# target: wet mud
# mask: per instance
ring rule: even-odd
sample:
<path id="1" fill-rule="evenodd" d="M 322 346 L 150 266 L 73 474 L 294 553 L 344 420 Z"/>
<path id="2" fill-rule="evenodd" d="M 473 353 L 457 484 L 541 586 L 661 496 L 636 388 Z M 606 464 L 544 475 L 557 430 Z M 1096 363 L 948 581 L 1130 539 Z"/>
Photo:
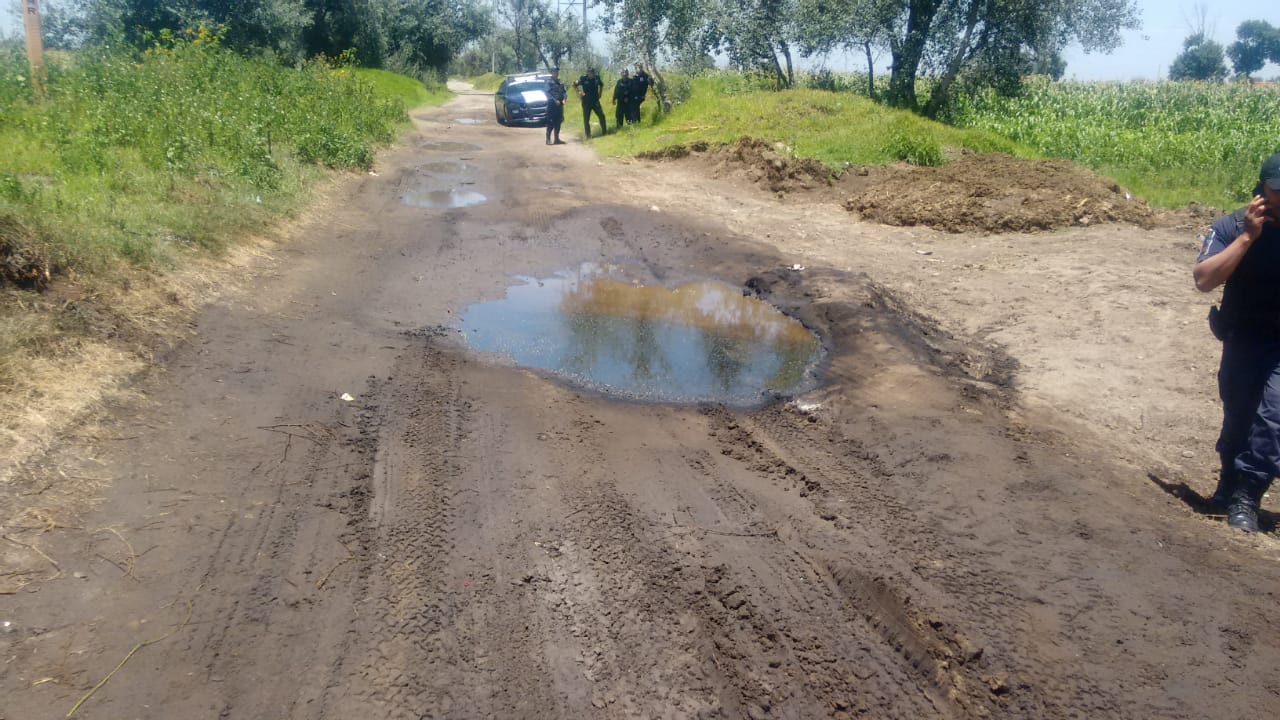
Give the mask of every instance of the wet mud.
<path id="1" fill-rule="evenodd" d="M 1203 518 L 1183 513 L 1105 444 L 1057 412 L 1024 404 L 1025 368 L 999 343 L 948 328 L 869 274 L 796 258 L 728 221 L 750 198 L 682 211 L 674 195 L 661 211 L 618 203 L 589 152 L 568 145 L 553 164 L 528 135 L 487 126 L 450 129 L 446 143 L 479 148 L 472 176 L 492 201 L 430 214 L 398 201 L 438 158 L 421 135 L 381 160 L 377 176 L 360 177 L 292 243 L 261 257 L 252 277 L 198 317 L 199 338 L 173 352 L 163 372 L 138 380 L 140 397 L 54 449 L 6 489 L 0 619 L 13 621 L 0 678 L 5 717 L 62 716 L 89 692 L 80 716 L 265 718 L 1160 718 L 1250 717 L 1279 701 L 1280 631 L 1272 620 L 1280 571 L 1261 545 L 1236 544 Z M 629 265 L 641 285 L 679 288 L 710 278 L 796 318 L 824 343 L 820 385 L 758 408 L 625 402 L 481 357 L 458 337 L 472 304 L 506 298 L 514 277 L 549 279 L 586 263 Z M 886 229 L 840 225 L 840 243 L 869 243 Z M 532 192 L 553 171 L 564 185 L 585 182 L 573 196 Z M 576 300 L 584 310 L 635 285 L 628 280 Z M 90 488 L 77 500 L 66 495 L 68 476 Z M 634 308 L 611 316 L 645 320 Z"/>

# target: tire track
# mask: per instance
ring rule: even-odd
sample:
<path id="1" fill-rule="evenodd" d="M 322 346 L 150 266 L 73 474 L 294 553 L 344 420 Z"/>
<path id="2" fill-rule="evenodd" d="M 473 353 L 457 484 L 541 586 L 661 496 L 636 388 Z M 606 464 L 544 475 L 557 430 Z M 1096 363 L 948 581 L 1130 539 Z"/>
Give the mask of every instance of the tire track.
<path id="1" fill-rule="evenodd" d="M 453 482 L 460 472 L 459 454 L 470 412 L 456 378 L 456 361 L 432 352 L 428 367 L 402 362 L 392 396 L 383 399 L 384 425 L 379 434 L 377 455 L 372 478 L 372 497 L 363 572 L 371 578 L 368 594 L 357 603 L 363 657 L 353 669 L 355 677 L 341 679 L 335 684 L 342 695 L 333 699 L 331 717 L 421 718 L 426 707 L 447 715 L 457 702 L 450 672 L 441 672 L 451 659 L 444 636 L 458 620 L 459 608 L 456 592 L 442 587 L 441 578 L 450 551 L 454 512 Z"/>

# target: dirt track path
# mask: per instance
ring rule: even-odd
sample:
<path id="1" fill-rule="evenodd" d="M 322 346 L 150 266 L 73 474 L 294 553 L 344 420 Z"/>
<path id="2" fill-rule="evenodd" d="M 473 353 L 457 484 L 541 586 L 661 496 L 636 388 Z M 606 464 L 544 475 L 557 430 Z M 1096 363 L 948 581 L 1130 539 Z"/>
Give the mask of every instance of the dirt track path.
<path id="1" fill-rule="evenodd" d="M 147 399 L 62 444 L 5 497 L 4 559 L 14 594 L 0 595 L 0 621 L 14 621 L 0 666 L 0 719 L 62 717 L 114 667 L 120 669 L 78 709 L 76 717 L 136 718 L 1169 717 L 1248 717 L 1280 700 L 1279 570 L 1272 538 L 1241 539 L 1162 494 L 1143 474 L 1163 448 L 1119 427 L 1109 438 L 1080 431 L 1077 421 L 1097 421 L 1075 389 L 1089 386 L 1089 372 L 1058 369 L 1033 338 L 1053 323 L 1055 299 L 1012 300 L 1060 277 L 1035 276 L 1021 238 L 974 238 L 944 246 L 942 236 L 859 225 L 829 209 L 784 204 L 682 167 L 598 164 L 582 145 L 546 149 L 539 133 L 456 122 L 491 118 L 488 96 L 466 96 L 417 118 L 418 131 L 293 241 L 262 260 L 243 288 L 201 315 L 198 336 L 140 388 Z M 500 297 L 513 274 L 539 275 L 595 260 L 627 261 L 660 282 L 707 277 L 755 285 L 822 334 L 831 356 L 823 386 L 797 402 L 751 412 L 622 403 L 568 389 L 536 374 L 481 363 L 447 328 L 465 303 Z M 489 202 L 452 211 L 411 208 L 398 196 L 440 181 L 439 162 L 466 163 L 462 181 Z M 1090 257 L 1134 231 L 1100 227 L 1045 239 L 1046 260 L 1091 278 Z M 924 258 L 984 267 L 971 285 L 915 271 Z M 1178 455 L 1161 481 L 1202 482 L 1203 468 Z M 1161 395 L 1173 409 L 1194 402 L 1194 383 Z M 1106 353 L 1080 338 L 1051 341 L 1075 354 Z M 1187 301 L 1167 313 L 1177 324 L 1195 311 Z M 1202 419 L 1179 423 L 1191 443 Z M 1146 248 L 1176 245 L 1173 233 Z M 975 304 L 987 292 L 1000 307 Z"/>

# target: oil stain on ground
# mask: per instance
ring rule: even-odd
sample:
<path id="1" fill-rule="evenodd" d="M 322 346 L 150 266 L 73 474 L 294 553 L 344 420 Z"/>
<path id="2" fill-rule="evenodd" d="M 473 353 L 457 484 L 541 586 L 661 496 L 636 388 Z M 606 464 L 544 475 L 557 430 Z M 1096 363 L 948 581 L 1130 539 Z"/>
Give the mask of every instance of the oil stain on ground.
<path id="1" fill-rule="evenodd" d="M 589 264 L 549 279 L 521 278 L 522 284 L 509 288 L 504 299 L 471 305 L 461 314 L 461 329 L 469 345 L 477 351 L 500 354 L 518 365 L 550 371 L 576 385 L 633 399 L 683 403 L 717 403 L 746 408 L 810 388 L 821 353 L 819 340 L 801 324 L 768 304 L 720 282 L 698 281 L 672 288 L 628 281 L 622 268 Z"/>

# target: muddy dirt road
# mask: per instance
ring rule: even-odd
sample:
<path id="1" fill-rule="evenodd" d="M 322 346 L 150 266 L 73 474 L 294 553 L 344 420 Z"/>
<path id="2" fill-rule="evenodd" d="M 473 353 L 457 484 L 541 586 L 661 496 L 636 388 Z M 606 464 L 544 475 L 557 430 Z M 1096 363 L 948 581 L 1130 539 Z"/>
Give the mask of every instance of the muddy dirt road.
<path id="1" fill-rule="evenodd" d="M 771 197 L 736 176 L 713 177 L 693 163 L 599 163 L 585 146 L 544 147 L 540 132 L 497 128 L 488 95 L 469 95 L 415 117 L 416 131 L 290 240 L 264 256 L 198 319 L 198 334 L 138 385 L 142 399 L 78 430 L 4 489 L 0 718 L 509 718 L 1156 718 L 1239 718 L 1265 715 L 1280 704 L 1279 564 L 1275 536 L 1237 534 L 1179 500 L 1210 489 L 1214 351 L 1186 270 L 1195 246 L 1187 230 L 1106 226 L 1033 236 L 951 235 L 858 223 L 837 204 Z M 623 402 L 479 356 L 461 340 L 456 320 L 469 303 L 501 298 L 517 274 L 540 279 L 585 263 L 619 263 L 648 285 L 711 279 L 751 289 L 817 331 L 827 352 L 818 389 L 757 410 Z"/>

